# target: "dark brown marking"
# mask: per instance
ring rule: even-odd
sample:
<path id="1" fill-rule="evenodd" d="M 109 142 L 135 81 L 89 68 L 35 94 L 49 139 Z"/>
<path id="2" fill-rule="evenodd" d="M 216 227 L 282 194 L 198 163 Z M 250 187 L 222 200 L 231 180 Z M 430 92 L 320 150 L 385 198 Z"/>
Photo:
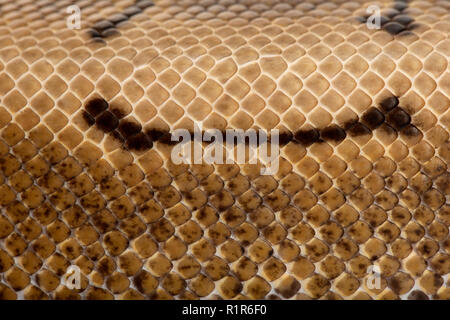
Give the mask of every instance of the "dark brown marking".
<path id="1" fill-rule="evenodd" d="M 153 143 L 149 136 L 144 133 L 141 132 L 127 139 L 127 147 L 132 150 L 143 151 L 150 149 L 153 147 Z"/>
<path id="2" fill-rule="evenodd" d="M 383 124 L 385 120 L 385 117 L 382 112 L 380 112 L 377 108 L 373 107 L 367 111 L 363 114 L 362 119 L 363 124 L 365 124 L 369 129 L 373 130 L 377 128 Z"/>
<path id="3" fill-rule="evenodd" d="M 172 145 L 177 143 L 178 142 L 174 141 L 171 140 L 172 136 L 170 132 L 165 130 L 154 129 L 150 129 L 145 132 L 145 134 L 149 136 L 152 141 L 157 141 L 165 144 Z"/>
<path id="4" fill-rule="evenodd" d="M 387 122 L 393 127 L 398 130 L 402 129 L 404 127 L 410 123 L 411 119 L 410 115 L 400 107 L 398 107 L 393 110 L 387 115 Z"/>
<path id="5" fill-rule="evenodd" d="M 96 120 L 96 124 L 98 128 L 105 132 L 110 132 L 114 130 L 118 127 L 119 123 L 119 121 L 115 115 L 108 111 L 104 111 Z"/>
<path id="6" fill-rule="evenodd" d="M 344 140 L 346 137 L 346 133 L 344 129 L 336 125 L 332 125 L 323 129 L 321 132 L 321 138 L 326 141 L 336 141 L 336 142 Z"/>
<path id="7" fill-rule="evenodd" d="M 86 104 L 85 109 L 92 117 L 95 117 L 102 113 L 104 111 L 108 109 L 108 104 L 105 99 L 100 98 L 96 98 L 96 99 L 91 100 Z"/>
<path id="8" fill-rule="evenodd" d="M 393 35 L 396 35 L 406 30 L 405 26 L 404 26 L 399 23 L 395 22 L 390 22 L 386 24 L 383 27 L 384 30 Z"/>
<path id="9" fill-rule="evenodd" d="M 402 25 L 407 25 L 413 22 L 414 20 L 410 17 L 408 15 L 400 14 L 401 15 L 397 15 L 393 20 L 398 23 Z"/>
<path id="10" fill-rule="evenodd" d="M 393 8 L 400 12 L 402 12 L 406 9 L 408 8 L 408 4 L 409 0 L 396 0 L 394 4 Z"/>
<path id="11" fill-rule="evenodd" d="M 371 134 L 371 130 L 368 127 L 361 123 L 357 122 L 357 123 L 350 127 L 347 131 L 350 135 L 355 137 L 360 136 L 369 135 Z"/>
<path id="12" fill-rule="evenodd" d="M 429 300 L 428 296 L 423 292 L 418 290 L 415 290 L 411 292 L 408 297 L 408 300 Z"/>
<path id="13" fill-rule="evenodd" d="M 94 39 L 101 42 L 104 41 L 101 39 L 110 37 L 120 33 L 117 29 L 121 23 L 126 21 L 135 15 L 140 13 L 147 8 L 152 6 L 155 4 L 151 1 L 147 0 L 136 0 L 135 4 L 124 9 L 124 11 L 120 14 L 115 15 L 109 19 L 99 21 L 92 26 L 92 29 L 89 30 L 89 35 Z"/>
<path id="14" fill-rule="evenodd" d="M 83 118 L 89 127 L 90 126 L 91 126 L 95 124 L 95 120 L 88 112 L 84 111 L 82 113 Z"/>
<path id="15" fill-rule="evenodd" d="M 157 141 L 161 139 L 166 133 L 165 131 L 154 129 L 149 129 L 146 133 L 152 140 L 153 141 Z"/>
<path id="16" fill-rule="evenodd" d="M 115 130 L 111 132 L 110 131 L 111 136 L 117 140 L 122 143 L 125 143 L 126 141 L 122 135 L 116 130 Z"/>
<path id="17" fill-rule="evenodd" d="M 111 37 L 115 35 L 119 35 L 120 34 L 118 30 L 115 28 L 109 28 L 105 30 L 101 32 L 101 34 L 103 38 Z"/>
<path id="18" fill-rule="evenodd" d="M 128 16 L 122 13 L 119 13 L 110 18 L 108 22 L 109 22 L 114 26 L 118 24 L 127 20 L 128 20 Z"/>
<path id="19" fill-rule="evenodd" d="M 398 98 L 395 96 L 391 96 L 381 101 L 380 106 L 384 112 L 388 112 L 398 106 L 399 102 Z"/>
<path id="20" fill-rule="evenodd" d="M 141 132 L 142 128 L 143 127 L 139 124 L 132 122 L 126 121 L 122 121 L 119 125 L 118 129 L 121 134 L 126 138 L 136 135 Z"/>
<path id="21" fill-rule="evenodd" d="M 381 29 L 387 32 L 392 35 L 399 35 L 401 36 L 411 34 L 411 31 L 417 27 L 417 24 L 414 24 L 414 19 L 404 12 L 409 8 L 409 0 L 395 0 L 391 12 L 387 13 L 385 16 L 381 16 L 380 19 Z M 370 15 L 366 15 L 358 18 L 361 23 L 366 23 Z"/>
<path id="22" fill-rule="evenodd" d="M 110 112 L 111 111 L 118 119 L 121 119 L 125 117 L 126 115 L 123 111 L 117 108 L 111 108 Z"/>
<path id="23" fill-rule="evenodd" d="M 320 133 L 318 129 L 311 129 L 309 130 L 300 130 L 295 133 L 294 138 L 297 142 L 305 146 L 308 146 L 319 141 L 320 139 Z"/>
<path id="24" fill-rule="evenodd" d="M 279 145 L 283 146 L 291 142 L 307 147 L 315 143 L 322 143 L 326 141 L 340 142 L 345 139 L 348 134 L 353 137 L 373 134 L 372 131 L 378 129 L 390 134 L 400 133 L 406 136 L 415 137 L 422 134 L 418 128 L 411 124 L 411 118 L 405 109 L 398 107 L 398 97 L 391 96 L 380 103 L 380 109 L 373 107 L 363 114 L 360 121 L 353 119 L 344 123 L 340 126 L 334 124 L 322 129 L 301 129 L 295 132 L 285 131 L 278 134 Z M 144 151 L 152 148 L 155 142 L 171 145 L 176 145 L 179 141 L 172 141 L 172 135 L 168 130 L 154 129 L 143 129 L 141 124 L 124 118 L 125 114 L 118 109 L 108 109 L 109 103 L 99 97 L 88 102 L 82 114 L 83 118 L 89 126 L 95 125 L 104 132 L 109 134 L 129 150 Z M 223 142 L 226 143 L 226 130 L 220 130 Z M 257 146 L 261 143 L 259 134 L 257 134 Z M 194 133 L 190 132 L 191 139 L 195 139 Z M 273 137 L 268 137 L 267 141 L 271 141 Z M 243 143 L 249 144 L 248 138 Z M 234 143 L 239 143 L 236 137 Z"/>
<path id="25" fill-rule="evenodd" d="M 279 135 L 279 143 L 282 147 L 283 146 L 287 144 L 292 141 L 293 138 L 293 134 L 289 131 L 285 132 L 281 132 Z"/>

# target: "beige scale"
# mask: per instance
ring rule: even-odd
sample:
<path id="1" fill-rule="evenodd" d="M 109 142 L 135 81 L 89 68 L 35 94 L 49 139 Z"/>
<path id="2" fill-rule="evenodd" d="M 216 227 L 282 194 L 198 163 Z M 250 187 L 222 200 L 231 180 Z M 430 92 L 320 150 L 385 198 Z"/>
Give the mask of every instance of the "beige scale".
<path id="1" fill-rule="evenodd" d="M 443 0 L 305 0 L 100 0 L 0 0 L 0 299 L 450 299 L 449 181 L 450 145 L 450 2 Z M 271 174 L 262 174 L 264 163 L 173 163 L 172 152 L 179 144 L 170 141 L 176 129 L 192 130 L 201 123 L 203 130 L 252 129 L 269 133 L 279 129 L 279 168 Z"/>

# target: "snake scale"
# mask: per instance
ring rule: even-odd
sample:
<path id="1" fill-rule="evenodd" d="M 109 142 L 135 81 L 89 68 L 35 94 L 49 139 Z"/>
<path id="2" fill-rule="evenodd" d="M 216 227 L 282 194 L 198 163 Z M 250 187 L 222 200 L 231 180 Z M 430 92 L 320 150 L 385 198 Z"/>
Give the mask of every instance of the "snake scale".
<path id="1" fill-rule="evenodd" d="M 303 0 L 60 0 L 0 0 L 0 299 L 450 299 L 449 181 L 450 143 L 450 2 L 445 0 Z M 223 136 L 231 129 L 279 130 L 279 168 L 270 174 L 262 174 L 263 163 L 174 163 L 171 152 L 179 145 L 171 140 L 176 129 L 186 129 L 191 135 L 199 123 L 204 130 L 215 129 Z M 66 284 L 69 271 L 78 276 L 78 288 Z M 209 145 L 199 141 L 201 150 Z"/>

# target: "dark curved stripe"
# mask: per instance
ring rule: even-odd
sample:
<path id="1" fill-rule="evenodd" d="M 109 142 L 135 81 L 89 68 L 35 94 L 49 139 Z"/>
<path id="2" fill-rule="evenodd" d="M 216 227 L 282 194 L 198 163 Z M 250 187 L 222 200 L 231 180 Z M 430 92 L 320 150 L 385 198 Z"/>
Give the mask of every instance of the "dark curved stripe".
<path id="1" fill-rule="evenodd" d="M 408 136 L 418 136 L 421 134 L 420 130 L 411 123 L 411 117 L 406 110 L 399 105 L 398 97 L 392 96 L 381 102 L 378 108 L 373 107 L 368 110 L 361 116 L 359 120 L 348 121 L 341 126 L 334 124 L 322 129 L 315 128 L 306 130 L 302 129 L 295 132 L 286 131 L 279 134 L 279 144 L 283 146 L 289 143 L 295 143 L 305 146 L 309 146 L 316 143 L 322 143 L 326 141 L 337 142 L 343 141 L 348 135 L 353 137 L 369 135 L 375 130 L 379 129 L 392 132 L 393 131 Z M 152 148 L 154 142 L 158 142 L 170 145 L 176 144 L 178 142 L 171 141 L 172 135 L 169 131 L 154 129 L 143 130 L 142 125 L 138 123 L 125 119 L 123 114 L 116 110 L 110 110 L 108 102 L 101 98 L 96 98 L 88 102 L 85 106 L 83 113 L 83 117 L 88 126 L 94 125 L 105 133 L 111 136 L 122 143 L 124 148 L 137 151 L 144 151 Z M 221 131 L 223 141 L 225 142 L 226 138 L 226 130 Z M 191 138 L 194 139 L 194 135 L 191 131 Z"/>

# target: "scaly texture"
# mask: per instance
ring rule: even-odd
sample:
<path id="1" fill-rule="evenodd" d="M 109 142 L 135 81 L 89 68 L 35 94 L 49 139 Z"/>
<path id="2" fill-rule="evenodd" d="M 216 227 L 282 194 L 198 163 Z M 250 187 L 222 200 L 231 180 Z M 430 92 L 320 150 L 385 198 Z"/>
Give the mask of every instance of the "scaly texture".
<path id="1" fill-rule="evenodd" d="M 450 243 L 449 239 L 450 81 L 450 2 L 443 0 L 416 1 L 274 0 L 222 0 L 100 1 L 0 0 L 0 299 L 136 299 L 140 298 L 163 299 L 252 299 L 449 299 Z M 171 146 L 165 139 L 175 128 L 191 128 L 201 122 L 204 128 L 280 129 L 283 135 L 279 171 L 271 176 L 259 175 L 260 165 L 174 165 L 170 159 Z M 82 289 L 70 290 L 59 282 L 70 265 L 78 265 L 82 272 Z M 81 8 L 82 30 L 68 30 L 66 8 L 74 3 Z M 373 3 L 382 9 L 382 29 L 368 29 L 366 8 Z M 381 271 L 380 289 L 367 287 L 368 267 L 377 265 Z"/>

